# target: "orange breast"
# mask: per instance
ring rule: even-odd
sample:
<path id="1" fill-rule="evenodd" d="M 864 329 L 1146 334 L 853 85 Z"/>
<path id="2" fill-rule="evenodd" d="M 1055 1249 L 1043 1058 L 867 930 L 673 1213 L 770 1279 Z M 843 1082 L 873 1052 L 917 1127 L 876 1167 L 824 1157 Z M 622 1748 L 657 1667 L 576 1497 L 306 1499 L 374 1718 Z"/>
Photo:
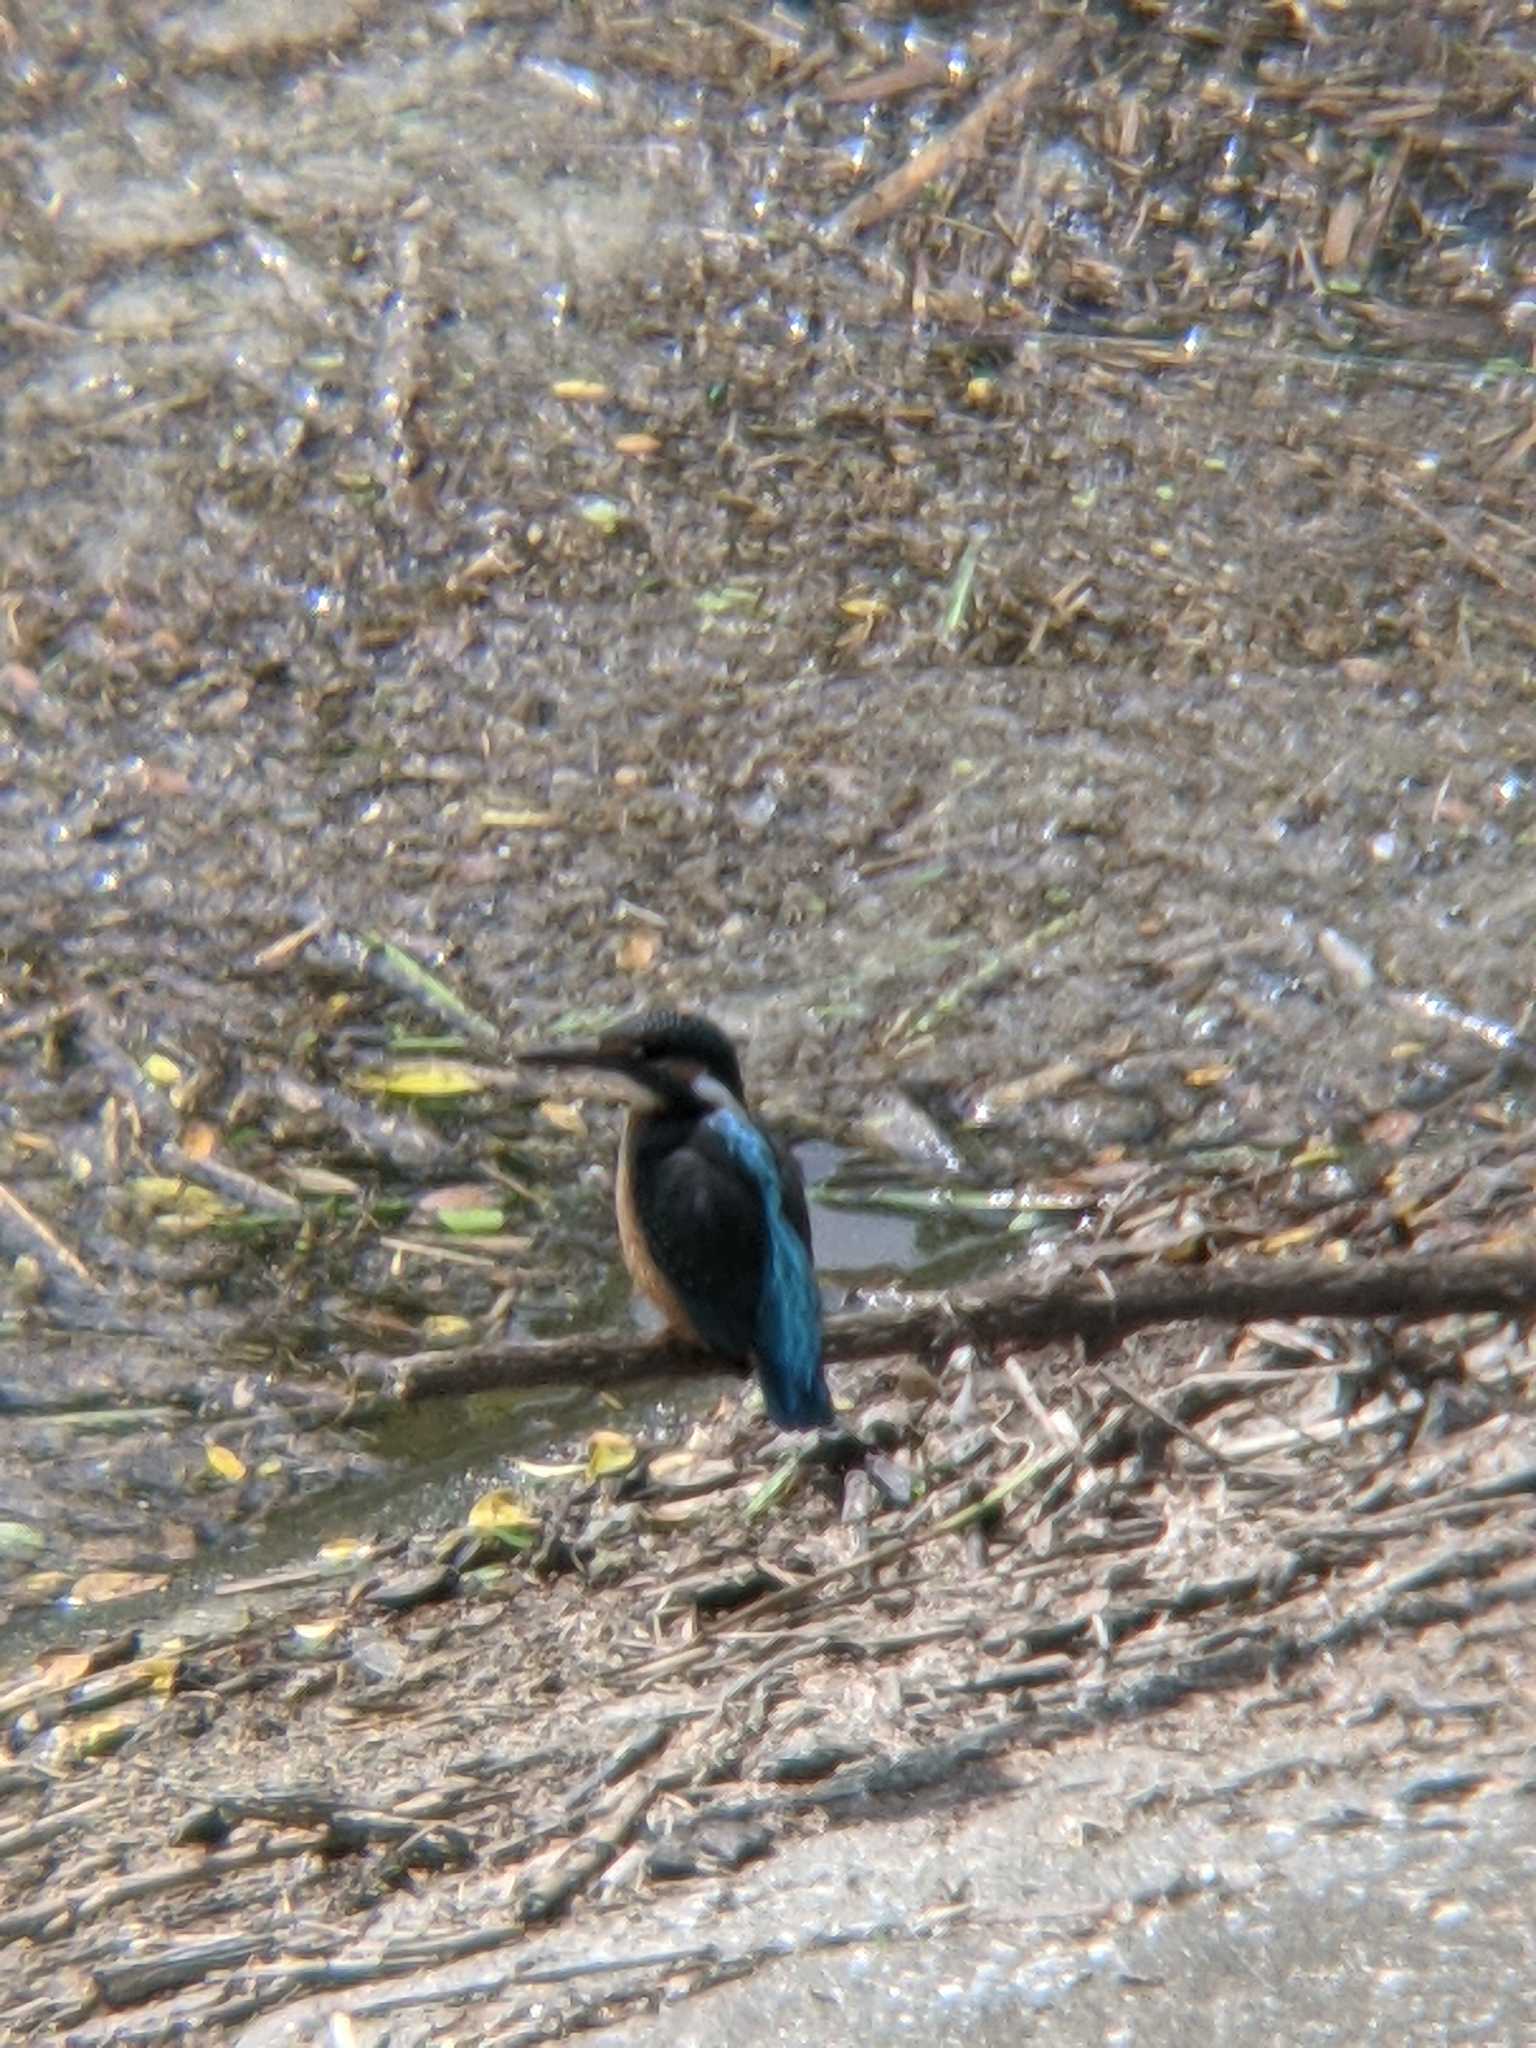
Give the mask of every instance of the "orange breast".
<path id="1" fill-rule="evenodd" d="M 635 1131 L 633 1118 L 626 1118 L 616 1181 L 616 1210 L 621 1249 L 626 1267 L 637 1288 L 652 1302 L 673 1332 L 687 1342 L 697 1345 L 701 1342 L 686 1313 L 656 1263 L 647 1244 L 634 1199 L 634 1167 Z"/>

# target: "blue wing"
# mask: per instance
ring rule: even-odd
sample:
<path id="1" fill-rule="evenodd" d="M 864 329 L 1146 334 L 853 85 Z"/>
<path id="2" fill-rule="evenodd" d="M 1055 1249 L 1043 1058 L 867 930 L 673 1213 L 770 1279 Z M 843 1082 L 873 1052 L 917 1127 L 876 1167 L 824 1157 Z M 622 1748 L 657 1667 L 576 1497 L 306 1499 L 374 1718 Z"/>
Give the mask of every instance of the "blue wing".
<path id="1" fill-rule="evenodd" d="M 766 1135 L 744 1115 L 722 1107 L 704 1119 L 704 1127 L 755 1190 L 762 1210 L 763 1254 L 752 1349 L 769 1415 L 782 1426 L 801 1428 L 832 1422 L 834 1417 L 822 1367 L 821 1311 L 809 1241 L 809 1224 L 799 1172 Z"/>
<path id="2" fill-rule="evenodd" d="M 823 1372 L 820 1300 L 810 1250 L 809 1222 L 798 1167 L 742 1113 L 718 1108 L 692 1124 L 683 1142 L 648 1144 L 643 1137 L 636 1160 L 636 1200 L 652 1254 L 704 1344 L 734 1362 L 755 1364 L 769 1416 L 783 1428 L 808 1428 L 835 1420 Z"/>

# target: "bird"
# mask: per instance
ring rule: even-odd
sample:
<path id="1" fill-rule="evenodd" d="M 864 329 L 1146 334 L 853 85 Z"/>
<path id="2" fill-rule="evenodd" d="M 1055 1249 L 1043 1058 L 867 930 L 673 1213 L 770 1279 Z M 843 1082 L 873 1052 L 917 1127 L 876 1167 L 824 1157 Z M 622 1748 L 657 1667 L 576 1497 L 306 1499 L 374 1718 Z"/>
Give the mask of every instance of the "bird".
<path id="1" fill-rule="evenodd" d="M 524 1064 L 585 1071 L 597 1079 L 596 1092 L 615 1096 L 627 1105 L 616 1176 L 616 1211 L 621 1250 L 631 1278 L 679 1338 L 715 1354 L 738 1370 L 755 1369 L 767 1414 L 780 1429 L 803 1430 L 831 1426 L 836 1419 L 824 1370 L 821 1309 L 803 1177 L 789 1147 L 757 1121 L 748 1108 L 739 1053 L 723 1029 L 702 1014 L 659 1010 L 628 1019 L 589 1043 L 533 1047 L 518 1056 Z"/>

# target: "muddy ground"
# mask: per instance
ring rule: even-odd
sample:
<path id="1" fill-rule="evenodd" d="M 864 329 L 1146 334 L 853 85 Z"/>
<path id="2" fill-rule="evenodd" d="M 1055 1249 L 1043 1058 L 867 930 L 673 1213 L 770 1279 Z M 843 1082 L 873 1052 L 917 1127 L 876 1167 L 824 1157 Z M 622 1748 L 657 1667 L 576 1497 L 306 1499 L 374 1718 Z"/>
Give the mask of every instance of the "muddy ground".
<path id="1" fill-rule="evenodd" d="M 1101 1359 L 959 1352 L 842 1368 L 838 1388 L 888 1470 L 802 1470 L 720 1382 L 672 1381 L 624 1409 L 581 1389 L 301 1428 L 296 1405 L 392 1352 L 626 1324 L 604 1211 L 609 1128 L 527 1087 L 515 1046 L 642 1002 L 705 1003 L 748 1040 L 756 1094 L 865 1205 L 819 1216 L 830 1297 L 857 1309 L 1006 1252 L 1039 1279 L 1179 1263 L 1528 1249 L 1532 886 L 1536 243 L 1532 26 L 1518 5 L 879 9 L 36 3 L 0 11 L 0 398 L 7 456 L 0 566 L 0 1244 L 6 1253 L 0 1525 L 8 1613 L 5 1907 L 25 2037 L 121 2042 L 350 2022 L 359 2040 L 548 2039 L 714 1985 L 878 1950 L 804 2007 L 796 2039 L 843 2039 L 885 1981 L 906 2017 L 978 2029 L 976 1928 L 993 1930 L 998 2024 L 1146 1991 L 1147 1958 L 1102 1963 L 1105 1932 L 1273 1891 L 1279 1827 L 1313 1855 L 1353 1828 L 1388 1865 L 1427 1814 L 1520 1864 L 1532 1480 L 1528 1349 L 1510 1319 L 1160 1331 Z M 1092 1852 L 1234 1798 L 1259 1726 L 1267 1775 L 1243 1783 L 1244 1878 L 1193 1821 L 1185 1883 Z M 994 1876 L 1015 1813 L 1070 1911 L 1054 1922 Z M 598 1426 L 639 1447 L 628 1469 L 587 1477 L 582 1468 Z M 806 1874 L 837 1885 L 866 1857 L 880 1896 L 862 1915 Z M 607 1961 L 557 1997 L 516 1973 Z M 927 1940 L 962 1991 L 890 1960 Z M 1478 2040 L 1516 2039 L 1490 1992 Z M 928 1202 L 904 1237 L 867 1222 Z M 1459 2038 L 1425 2007 L 1406 2038 Z M 548 1956 L 524 1930 L 569 1911 Z"/>

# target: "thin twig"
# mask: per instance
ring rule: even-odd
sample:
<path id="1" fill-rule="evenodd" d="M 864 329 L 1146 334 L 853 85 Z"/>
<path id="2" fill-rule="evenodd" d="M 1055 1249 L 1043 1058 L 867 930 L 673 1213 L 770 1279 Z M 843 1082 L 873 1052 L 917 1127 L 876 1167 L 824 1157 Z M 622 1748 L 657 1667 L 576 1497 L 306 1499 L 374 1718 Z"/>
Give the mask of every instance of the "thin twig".
<path id="1" fill-rule="evenodd" d="M 1116 1394 L 1144 1414 L 1165 1431 L 1182 1439 L 1218 1468 L 1229 1472 L 1237 1469 L 1232 1460 L 1193 1429 L 1153 1401 L 1138 1393 L 1101 1365 L 1097 1369 L 1100 1377 Z"/>
<path id="2" fill-rule="evenodd" d="M 101 1293 L 102 1286 L 80 1259 L 35 1213 L 4 1185 L 0 1183 L 0 1231 L 8 1224 L 15 1235 L 26 1244 L 31 1253 L 56 1276 L 64 1275 L 90 1292 Z"/>
<path id="3" fill-rule="evenodd" d="M 976 105 L 948 130 L 848 205 L 833 226 L 838 234 L 850 235 L 885 219 L 907 206 L 921 191 L 979 153 L 993 124 L 1005 113 L 1019 108 L 1056 77 L 1084 37 L 1081 24 L 1076 23 L 1056 35 L 1038 54 L 1027 59 L 983 95 Z"/>
<path id="4" fill-rule="evenodd" d="M 1383 497 L 1416 520 L 1439 539 L 1460 560 L 1505 594 L 1518 597 L 1526 595 L 1508 580 L 1495 562 L 1462 537 L 1440 517 L 1418 501 L 1405 489 L 1389 477 L 1376 480 L 1376 488 Z"/>

